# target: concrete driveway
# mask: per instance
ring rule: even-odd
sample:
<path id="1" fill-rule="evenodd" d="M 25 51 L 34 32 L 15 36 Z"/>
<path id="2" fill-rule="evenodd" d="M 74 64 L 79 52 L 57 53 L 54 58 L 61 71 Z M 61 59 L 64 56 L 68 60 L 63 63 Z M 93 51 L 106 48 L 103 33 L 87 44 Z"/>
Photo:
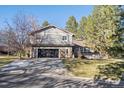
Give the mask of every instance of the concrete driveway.
<path id="1" fill-rule="evenodd" d="M 0 87 L 9 88 L 13 88 L 11 87 L 18 88 L 33 88 L 31 87 L 40 88 L 57 88 L 55 87 L 62 88 L 83 88 L 88 87 L 86 88 L 95 87 L 124 87 L 123 85 L 115 85 L 107 83 L 96 82 L 92 79 L 73 77 L 68 75 L 68 72 L 64 66 L 64 65 L 60 59 L 34 59 L 30 60 L 17 60 L 7 65 L 6 65 L 0 69 Z"/>

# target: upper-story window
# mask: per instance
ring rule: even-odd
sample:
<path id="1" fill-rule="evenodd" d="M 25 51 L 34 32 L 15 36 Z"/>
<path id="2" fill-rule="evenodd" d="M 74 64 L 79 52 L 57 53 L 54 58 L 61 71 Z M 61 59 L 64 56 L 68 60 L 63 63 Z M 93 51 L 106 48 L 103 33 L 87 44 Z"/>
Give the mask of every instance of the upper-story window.
<path id="1" fill-rule="evenodd" d="M 62 36 L 62 40 L 67 40 L 67 36 Z"/>

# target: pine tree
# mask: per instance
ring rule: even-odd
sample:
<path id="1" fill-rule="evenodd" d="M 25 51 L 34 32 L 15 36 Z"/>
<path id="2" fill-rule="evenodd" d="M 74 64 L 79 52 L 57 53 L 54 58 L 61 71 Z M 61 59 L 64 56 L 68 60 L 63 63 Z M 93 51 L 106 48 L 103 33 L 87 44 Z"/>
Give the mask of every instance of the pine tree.
<path id="1" fill-rule="evenodd" d="M 124 6 L 119 5 L 117 6 L 116 7 L 116 12 L 117 10 L 116 15 L 118 18 L 116 21 L 116 27 L 117 25 L 116 31 L 116 35 L 112 37 L 116 38 L 115 37 L 117 38 L 115 42 L 113 47 L 111 49 L 110 53 L 115 56 L 120 57 L 122 57 L 124 54 Z"/>
<path id="2" fill-rule="evenodd" d="M 42 24 L 42 28 L 43 27 L 50 25 L 48 21 L 44 21 Z"/>
<path id="3" fill-rule="evenodd" d="M 121 21 L 119 20 L 119 16 L 116 15 L 118 11 L 118 7 L 116 6 L 108 5 L 104 5 L 102 6 L 95 6 L 93 12 L 91 16 L 87 17 L 86 27 L 85 25 L 84 30 L 84 35 L 86 43 L 89 47 L 93 48 L 93 50 L 97 51 L 103 55 L 105 55 L 103 56 L 109 55 L 109 51 L 107 50 L 110 50 L 114 45 L 116 40 L 117 42 L 118 40 L 118 36 L 117 32 L 118 28 L 117 21 Z"/>
<path id="4" fill-rule="evenodd" d="M 84 32 L 83 30 L 83 35 L 85 42 L 86 45 L 89 46 L 93 49 L 95 49 L 95 39 L 96 41 L 94 33 L 95 32 L 94 27 L 93 19 L 92 16 L 88 16 L 86 20 L 85 24 L 83 28 Z"/>
<path id="5" fill-rule="evenodd" d="M 77 32 L 78 24 L 75 17 L 74 16 L 70 16 L 67 22 L 66 23 L 66 29 L 71 32 L 74 33 L 76 33 Z"/>
<path id="6" fill-rule="evenodd" d="M 82 17 L 79 24 L 79 30 L 83 32 L 84 30 L 85 24 L 86 26 L 87 18 L 86 17 Z"/>
<path id="7" fill-rule="evenodd" d="M 77 37 L 80 39 L 83 39 L 83 32 L 84 32 L 87 20 L 87 18 L 86 17 L 82 17 L 80 21 L 78 27 L 79 25 L 77 33 Z"/>

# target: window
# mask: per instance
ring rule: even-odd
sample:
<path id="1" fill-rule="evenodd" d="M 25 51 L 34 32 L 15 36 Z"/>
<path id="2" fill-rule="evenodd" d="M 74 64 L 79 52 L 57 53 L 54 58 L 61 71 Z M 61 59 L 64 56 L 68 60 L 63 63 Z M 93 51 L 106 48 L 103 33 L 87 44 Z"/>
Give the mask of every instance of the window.
<path id="1" fill-rule="evenodd" d="M 63 36 L 62 39 L 63 40 L 67 40 L 67 36 Z"/>
<path id="2" fill-rule="evenodd" d="M 81 48 L 81 50 L 83 53 L 87 53 L 91 51 L 89 50 L 91 49 L 85 47 Z"/>

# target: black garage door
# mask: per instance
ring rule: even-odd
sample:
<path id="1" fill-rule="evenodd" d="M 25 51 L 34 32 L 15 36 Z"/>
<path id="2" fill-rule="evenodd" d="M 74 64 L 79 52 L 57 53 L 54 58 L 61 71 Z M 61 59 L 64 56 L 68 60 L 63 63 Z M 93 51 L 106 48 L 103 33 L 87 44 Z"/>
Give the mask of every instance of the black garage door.
<path id="1" fill-rule="evenodd" d="M 38 58 L 44 58 L 46 57 L 49 58 L 47 57 L 52 58 L 58 58 L 58 56 L 59 50 L 57 49 L 38 49 Z"/>

